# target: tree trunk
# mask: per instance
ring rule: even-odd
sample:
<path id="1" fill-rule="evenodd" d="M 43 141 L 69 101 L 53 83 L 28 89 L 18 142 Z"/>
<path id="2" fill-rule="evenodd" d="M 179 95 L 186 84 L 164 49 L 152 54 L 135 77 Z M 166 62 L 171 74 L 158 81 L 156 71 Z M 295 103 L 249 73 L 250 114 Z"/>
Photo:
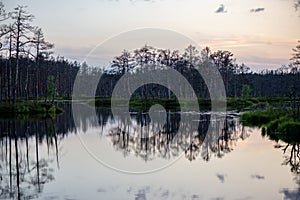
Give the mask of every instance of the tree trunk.
<path id="1" fill-rule="evenodd" d="M 35 86 L 36 92 L 36 102 L 38 102 L 39 96 L 39 64 L 37 60 L 36 67 L 36 88 Z"/>
<path id="2" fill-rule="evenodd" d="M 16 169 L 17 175 L 16 173 L 17 179 L 17 195 L 19 200 L 20 198 L 20 179 L 19 164 L 18 149 L 17 136 L 15 139 L 15 148 L 16 154 L 15 152 L 16 156 Z"/>
<path id="3" fill-rule="evenodd" d="M 20 31 L 21 33 L 20 26 L 21 26 L 19 16 L 18 21 L 17 29 L 16 44 L 16 67 L 15 76 L 13 92 L 13 103 L 16 104 L 17 92 L 18 83 L 19 73 L 19 62 L 20 40 Z"/>
<path id="4" fill-rule="evenodd" d="M 26 75 L 25 86 L 25 90 L 24 88 L 26 97 L 26 101 L 27 103 L 29 99 L 29 95 L 28 91 L 29 93 L 28 89 L 29 75 L 28 68 L 30 67 L 28 65 L 30 64 L 27 64 L 26 67 Z"/>
<path id="5" fill-rule="evenodd" d="M 9 59 L 7 69 L 8 84 L 7 82 L 8 89 L 7 94 L 8 103 L 11 103 L 11 86 L 12 74 L 11 70 L 12 71 L 11 67 L 12 68 L 11 58 L 12 56 L 12 35 L 10 32 L 9 47 Z"/>
<path id="6" fill-rule="evenodd" d="M 38 122 L 36 122 L 36 126 L 35 129 L 36 127 L 35 133 L 36 131 L 36 139 L 35 137 L 36 141 L 35 140 L 36 144 L 36 159 L 37 175 L 37 180 L 38 188 L 38 192 L 40 192 L 40 170 L 39 166 L 40 168 L 39 163 L 39 149 L 38 142 L 39 138 L 38 127 Z"/>

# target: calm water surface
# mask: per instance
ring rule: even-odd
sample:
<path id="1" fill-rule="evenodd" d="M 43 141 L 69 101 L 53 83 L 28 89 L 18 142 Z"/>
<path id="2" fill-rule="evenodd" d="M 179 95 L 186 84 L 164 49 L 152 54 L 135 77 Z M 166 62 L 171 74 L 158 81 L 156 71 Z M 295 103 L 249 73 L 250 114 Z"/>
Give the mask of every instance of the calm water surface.
<path id="1" fill-rule="evenodd" d="M 0 143 L 0 199 L 121 199 L 295 199 L 300 198 L 299 151 L 299 144 L 287 144 L 281 141 L 272 141 L 266 136 L 262 136 L 260 128 L 241 127 L 236 113 L 219 114 L 225 117 L 225 125 L 222 129 L 218 121 L 212 121 L 209 113 L 196 113 L 199 117 L 199 124 L 198 131 L 190 133 L 190 126 L 181 122 L 179 117 L 184 113 L 167 111 L 167 123 L 145 126 L 150 122 L 148 113 L 131 113 L 132 121 L 128 122 L 112 118 L 110 110 L 97 110 L 97 118 L 91 116 L 91 108 L 81 104 L 81 115 L 73 120 L 70 104 L 64 104 L 65 113 L 54 120 L 10 121 L 1 121 L 0 126 L 2 135 Z M 210 122 L 216 131 L 211 135 L 205 135 Z M 185 133 L 177 133 L 179 125 L 185 126 Z M 80 127 L 75 128 L 74 120 L 80 123 Z"/>

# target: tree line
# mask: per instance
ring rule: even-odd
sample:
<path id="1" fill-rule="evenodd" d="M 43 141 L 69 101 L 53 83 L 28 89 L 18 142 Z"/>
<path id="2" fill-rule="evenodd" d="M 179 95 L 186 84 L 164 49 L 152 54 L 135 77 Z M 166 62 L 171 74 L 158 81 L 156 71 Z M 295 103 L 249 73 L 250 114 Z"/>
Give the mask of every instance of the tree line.
<path id="1" fill-rule="evenodd" d="M 55 57 L 57 58 L 52 57 L 54 45 L 46 40 L 41 27 L 33 26 L 32 22 L 35 17 L 26 11 L 26 6 L 18 6 L 8 13 L 4 8 L 4 4 L 0 2 L 0 21 L 4 23 L 0 28 L 0 51 L 0 67 L 0 102 L 4 101 L 15 104 L 18 98 L 24 98 L 27 100 L 31 98 L 38 100 L 42 97 L 53 99 L 57 92 L 60 96 L 70 97 L 73 83 L 79 68 L 79 65 L 75 62 L 70 62 L 62 57 Z"/>
<path id="2" fill-rule="evenodd" d="M 177 50 L 161 49 L 146 45 L 133 51 L 124 50 L 121 54 L 113 59 L 109 67 L 103 68 L 92 67 L 85 63 L 71 62 L 62 57 L 53 57 L 53 50 L 54 45 L 46 40 L 41 28 L 31 25 L 34 17 L 26 11 L 26 6 L 18 6 L 9 12 L 5 11 L 4 5 L 0 2 L 0 21 L 5 23 L 0 28 L 0 102 L 16 103 L 17 99 L 54 101 L 55 97 L 71 97 L 75 78 L 79 77 L 83 95 L 94 96 L 95 92 L 91 89 L 95 83 L 91 81 L 101 77 L 95 96 L 110 97 L 116 84 L 125 73 L 132 73 L 141 72 L 146 74 L 154 68 L 163 70 L 167 68 L 175 69 L 186 78 L 198 97 L 209 98 L 209 93 L 206 84 L 197 69 L 204 69 L 215 65 L 221 74 L 228 97 L 286 97 L 295 98 L 300 95 L 300 44 L 297 45 L 291 58 L 291 63 L 287 66 L 282 66 L 275 70 L 264 70 L 260 72 L 253 72 L 246 65 L 237 63 L 232 52 L 222 50 L 212 51 L 208 46 L 200 50 L 190 44 L 182 53 Z M 137 97 L 171 97 L 173 93 L 166 88 L 155 84 L 142 86 L 133 95 Z M 186 86 L 179 84 L 180 90 L 184 93 Z M 128 89 L 125 84 L 123 89 Z M 182 94 L 187 96 L 191 94 Z"/>
<path id="3" fill-rule="evenodd" d="M 110 67 L 103 72 L 97 92 L 97 96 L 111 96 L 114 86 L 125 73 L 135 73 L 138 71 L 144 73 L 147 77 L 147 72 L 158 68 L 162 70 L 169 68 L 176 70 L 182 74 L 189 82 L 198 97 L 209 98 L 208 90 L 203 78 L 199 73 L 198 68 L 206 69 L 215 65 L 222 76 L 227 96 L 230 97 L 285 97 L 295 98 L 300 95 L 300 42 L 299 40 L 299 44 L 295 49 L 291 59 L 291 63 L 287 66 L 282 66 L 275 70 L 263 70 L 259 72 L 252 72 L 250 68 L 243 64 L 237 64 L 232 52 L 228 51 L 218 50 L 214 52 L 208 47 L 203 48 L 200 52 L 194 46 L 189 45 L 182 54 L 178 50 L 158 49 L 146 45 L 131 52 L 124 50 L 121 55 L 114 58 Z M 162 96 L 169 97 L 171 92 L 166 88 L 153 85 L 145 85 L 135 92 L 135 95 L 140 97 L 159 96 L 163 93 Z M 181 91 L 184 91 L 185 86 L 179 83 L 178 87 L 182 87 Z M 159 95 L 155 90 L 160 91 Z M 123 89 L 126 90 L 126 84 Z M 188 96 L 190 94 L 183 94 Z"/>

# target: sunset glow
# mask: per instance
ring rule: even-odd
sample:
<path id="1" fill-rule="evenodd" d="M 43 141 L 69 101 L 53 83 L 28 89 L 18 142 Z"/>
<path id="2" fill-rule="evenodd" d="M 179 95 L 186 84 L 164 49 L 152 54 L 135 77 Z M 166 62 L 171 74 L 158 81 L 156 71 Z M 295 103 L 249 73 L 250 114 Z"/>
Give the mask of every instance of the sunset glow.
<path id="1" fill-rule="evenodd" d="M 222 49 L 232 51 L 237 59 L 237 63 L 244 63 L 254 69 L 269 68 L 276 68 L 288 63 L 291 56 L 292 50 L 300 37 L 300 11 L 296 0 L 268 0 L 264 1 L 254 0 L 247 0 L 239 1 L 235 0 L 221 1 L 204 1 L 192 0 L 188 1 L 178 0 L 153 0 L 149 1 L 137 0 L 93 0 L 85 2 L 78 0 L 70 2 L 55 1 L 11 0 L 4 3 L 6 8 L 10 9 L 17 5 L 27 5 L 30 12 L 36 16 L 34 23 L 42 27 L 48 40 L 56 44 L 55 53 L 74 60 L 82 60 L 86 53 L 100 42 L 122 32 L 144 27 L 169 29 L 188 36 L 202 47 L 210 46 L 212 50 Z"/>

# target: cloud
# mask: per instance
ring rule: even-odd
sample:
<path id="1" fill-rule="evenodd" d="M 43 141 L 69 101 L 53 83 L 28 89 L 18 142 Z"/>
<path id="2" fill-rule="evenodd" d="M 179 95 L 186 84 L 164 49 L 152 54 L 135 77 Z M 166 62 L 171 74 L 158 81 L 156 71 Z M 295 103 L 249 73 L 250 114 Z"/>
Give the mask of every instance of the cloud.
<path id="1" fill-rule="evenodd" d="M 259 8 L 251 9 L 250 12 L 255 13 L 261 12 L 265 11 L 265 8 L 260 8 L 262 7 Z"/>
<path id="2" fill-rule="evenodd" d="M 216 175 L 218 179 L 219 179 L 221 183 L 224 183 L 226 175 L 227 174 L 221 174 L 217 173 Z"/>
<path id="3" fill-rule="evenodd" d="M 282 193 L 284 194 L 284 199 L 291 200 L 297 199 L 299 198 L 300 188 L 299 188 L 295 190 L 284 189 L 281 191 L 279 192 Z"/>
<path id="4" fill-rule="evenodd" d="M 256 174 L 252 175 L 251 174 L 251 178 L 259 180 L 263 180 L 266 178 L 264 176 Z"/>
<path id="5" fill-rule="evenodd" d="M 295 0 L 295 2 L 294 6 L 297 11 L 299 7 L 300 9 L 300 0 Z"/>
<path id="6" fill-rule="evenodd" d="M 226 12 L 225 7 L 222 3 L 215 12 L 216 13 L 227 13 L 227 10 Z"/>

